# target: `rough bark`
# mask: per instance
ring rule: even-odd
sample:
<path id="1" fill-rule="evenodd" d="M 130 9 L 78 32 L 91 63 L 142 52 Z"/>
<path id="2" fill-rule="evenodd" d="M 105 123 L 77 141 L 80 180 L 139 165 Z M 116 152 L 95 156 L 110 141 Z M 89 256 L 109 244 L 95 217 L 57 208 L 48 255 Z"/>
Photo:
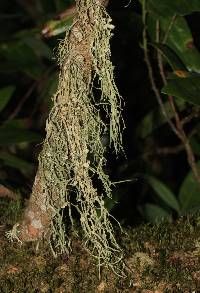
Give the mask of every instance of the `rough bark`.
<path id="1" fill-rule="evenodd" d="M 39 163 L 38 169 L 29 202 L 25 210 L 23 219 L 18 228 L 19 229 L 19 233 L 18 237 L 22 242 L 27 241 L 32 241 L 40 239 L 47 235 L 49 230 L 53 211 L 49 209 L 47 205 L 49 194 L 43 192 L 43 188 L 42 187 L 44 179 L 41 170 L 43 167 L 41 163 Z M 82 24 L 79 19 L 77 14 L 74 19 L 74 24 L 71 29 L 68 39 L 71 45 L 71 52 L 73 55 L 76 63 L 82 68 L 84 68 L 85 82 L 87 83 L 91 78 L 92 66 L 91 61 L 91 57 L 89 51 L 90 40 L 90 36 L 91 30 L 88 24 L 88 35 L 87 39 L 82 39 L 81 36 Z M 106 0 L 97 0 L 97 4 L 106 6 L 109 2 Z M 52 193 L 53 200 L 56 201 L 57 195 Z M 51 134 L 47 131 L 47 136 Z"/>

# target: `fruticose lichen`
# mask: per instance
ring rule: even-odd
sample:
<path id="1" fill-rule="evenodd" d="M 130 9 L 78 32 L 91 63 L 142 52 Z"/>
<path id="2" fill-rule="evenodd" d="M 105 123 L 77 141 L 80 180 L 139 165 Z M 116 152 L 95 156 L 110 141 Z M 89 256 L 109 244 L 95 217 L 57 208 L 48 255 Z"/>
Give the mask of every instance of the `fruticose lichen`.
<path id="1" fill-rule="evenodd" d="M 37 204 L 43 212 L 47 211 L 51 214 L 50 235 L 50 242 L 54 254 L 65 252 L 69 247 L 63 219 L 63 211 L 66 207 L 68 211 L 73 226 L 72 207 L 76 208 L 80 215 L 80 220 L 85 239 L 85 246 L 98 261 L 99 268 L 103 265 L 119 273 L 122 256 L 122 252 L 114 237 L 114 233 L 109 214 L 104 205 L 104 196 L 112 197 L 111 190 L 112 184 L 104 170 L 106 164 L 105 149 L 102 140 L 103 135 L 108 135 L 111 143 L 117 154 L 121 149 L 121 99 L 113 78 L 113 66 L 110 60 L 111 53 L 109 44 L 112 33 L 113 26 L 104 6 L 95 0 L 76 0 L 77 12 L 72 28 L 67 33 L 65 39 L 59 44 L 58 57 L 60 68 L 60 72 L 58 89 L 53 98 L 53 106 L 46 124 L 46 137 L 43 143 L 43 149 L 39 157 L 39 163 L 37 179 L 34 186 L 39 185 L 39 189 L 35 187 L 32 194 L 32 202 L 37 201 L 37 197 L 45 199 Z M 100 183 L 101 188 L 97 189 L 94 185 L 93 178 Z M 34 229 L 39 227 L 32 227 L 32 234 L 36 233 Z M 96 92 L 94 93 L 94 83 Z"/>

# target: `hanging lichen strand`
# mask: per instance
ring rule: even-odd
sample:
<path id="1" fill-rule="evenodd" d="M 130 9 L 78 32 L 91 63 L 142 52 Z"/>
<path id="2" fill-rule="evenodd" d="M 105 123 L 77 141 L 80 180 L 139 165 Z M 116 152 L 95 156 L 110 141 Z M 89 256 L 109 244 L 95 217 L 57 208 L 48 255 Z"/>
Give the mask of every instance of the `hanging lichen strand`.
<path id="1" fill-rule="evenodd" d="M 46 125 L 46 138 L 43 144 L 43 149 L 39 157 L 39 166 L 29 204 L 25 212 L 25 216 L 19 227 L 15 226 L 15 235 L 20 241 L 27 240 L 33 240 L 41 238 L 46 234 L 50 235 L 51 246 L 55 254 L 66 251 L 68 246 L 66 239 L 65 227 L 62 219 L 63 209 L 67 207 L 73 225 L 71 210 L 72 206 L 76 208 L 80 215 L 80 220 L 84 233 L 86 246 L 94 257 L 98 259 L 99 266 L 103 265 L 116 271 L 122 258 L 122 253 L 115 239 L 108 212 L 104 205 L 103 195 L 111 197 L 111 183 L 108 177 L 104 172 L 106 161 L 104 154 L 105 150 L 101 139 L 104 134 L 108 133 L 110 137 L 110 144 L 114 146 L 116 153 L 121 149 L 120 115 L 120 97 L 113 78 L 113 68 L 110 58 L 110 47 L 109 43 L 113 26 L 109 17 L 101 1 L 93 0 L 78 0 L 77 5 L 77 14 L 73 26 L 59 47 L 58 57 L 61 70 L 59 80 L 58 90 L 53 99 L 53 106 Z M 100 96 L 96 105 L 92 90 L 94 79 L 99 81 Z M 101 183 L 103 192 L 97 191 L 93 184 L 92 177 L 96 176 Z M 107 115 L 106 121 L 109 120 L 109 125 L 102 121 L 100 110 Z"/>

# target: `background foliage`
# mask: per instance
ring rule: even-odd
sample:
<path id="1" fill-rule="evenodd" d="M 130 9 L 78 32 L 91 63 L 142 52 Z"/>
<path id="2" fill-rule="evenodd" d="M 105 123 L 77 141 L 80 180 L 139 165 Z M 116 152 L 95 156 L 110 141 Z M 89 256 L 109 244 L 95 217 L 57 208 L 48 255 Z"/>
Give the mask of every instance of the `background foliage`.
<path id="1" fill-rule="evenodd" d="M 115 29 L 111 46 L 117 84 L 125 102 L 123 114 L 126 126 L 123 136 L 126 156 L 122 156 L 116 160 L 108 148 L 107 152 L 108 162 L 107 172 L 116 183 L 113 192 L 113 200 L 106 199 L 107 208 L 124 224 L 134 224 L 145 220 L 156 221 L 164 219 L 170 220 L 200 207 L 200 137 L 199 107 L 200 103 L 200 24 L 198 20 L 200 13 L 200 4 L 198 0 L 180 0 L 163 0 L 148 0 L 132 1 L 129 5 L 124 1 L 111 1 L 108 8 L 115 25 Z M 51 96 L 56 90 L 59 70 L 56 64 L 55 51 L 59 40 L 63 38 L 66 29 L 70 27 L 73 15 L 62 14 L 74 2 L 67 0 L 34 0 L 30 1 L 22 0 L 11 1 L 1 0 L 0 19 L 0 117 L 1 121 L 0 134 L 0 183 L 12 190 L 18 190 L 26 198 L 30 192 L 37 166 L 37 158 L 45 132 L 45 121 L 51 106 Z"/>

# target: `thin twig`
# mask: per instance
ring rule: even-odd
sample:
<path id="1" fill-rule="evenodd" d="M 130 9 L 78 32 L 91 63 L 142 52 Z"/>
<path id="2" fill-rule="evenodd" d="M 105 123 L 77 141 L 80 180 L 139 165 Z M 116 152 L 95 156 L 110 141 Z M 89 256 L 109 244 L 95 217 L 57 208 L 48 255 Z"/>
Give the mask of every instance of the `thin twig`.
<path id="1" fill-rule="evenodd" d="M 171 120 L 170 119 L 167 113 L 163 102 L 161 98 L 159 90 L 155 82 L 155 80 L 152 67 L 150 61 L 149 52 L 148 54 L 147 38 L 146 19 L 146 0 L 143 0 L 143 16 L 142 14 L 143 20 L 143 27 L 144 25 L 143 34 L 143 46 L 144 56 L 144 60 L 147 66 L 148 72 L 149 77 L 153 92 L 154 92 L 159 105 L 163 114 L 171 128 L 176 135 L 179 135 L 175 126 Z"/>
<path id="2" fill-rule="evenodd" d="M 187 160 L 191 168 L 195 178 L 200 186 L 200 176 L 197 168 L 194 154 L 189 142 L 189 140 L 185 132 L 175 105 L 172 96 L 168 97 L 176 122 L 176 127 L 169 118 L 162 100 L 159 89 L 156 85 L 152 67 L 150 60 L 150 57 L 148 51 L 147 39 L 146 18 L 147 13 L 146 8 L 146 0 L 143 0 L 142 5 L 143 5 L 142 9 L 143 13 L 142 17 L 143 19 L 143 41 L 144 59 L 146 63 L 152 88 L 155 94 L 160 107 L 163 114 L 166 118 L 168 123 L 172 130 L 176 135 L 182 142 L 184 146 L 187 156 Z M 158 50 L 157 56 L 160 73 L 162 79 L 164 84 L 168 83 L 167 82 L 164 70 L 163 60 L 160 52 Z M 174 15 L 170 23 L 169 27 L 165 36 L 162 42 L 166 42 L 170 31 L 175 20 L 176 16 Z M 160 38 L 160 26 L 158 20 L 156 23 L 156 41 L 159 42 Z"/>
<path id="3" fill-rule="evenodd" d="M 54 67 L 55 69 L 55 65 L 52 65 L 42 76 L 42 77 L 35 81 L 33 83 L 28 90 L 20 100 L 18 104 L 14 110 L 10 115 L 7 120 L 11 120 L 15 118 L 18 114 L 22 107 L 26 101 L 30 96 L 38 85 L 41 82 L 48 77 L 49 73 L 51 72 Z"/>
<path id="4" fill-rule="evenodd" d="M 60 20 L 68 18 L 66 17 L 71 17 L 71 16 L 76 14 L 77 10 L 76 12 L 76 6 L 75 4 L 71 4 L 71 5 L 67 7 L 67 9 L 63 11 L 59 14 L 54 17 L 55 20 Z"/>
<path id="5" fill-rule="evenodd" d="M 177 15 L 175 13 L 172 17 L 171 21 L 170 22 L 167 30 L 162 41 L 163 44 L 165 44 L 168 38 L 169 34 L 176 19 Z"/>
<path id="6" fill-rule="evenodd" d="M 199 110 L 192 113 L 187 117 L 186 117 L 181 121 L 179 114 L 176 109 L 176 107 L 172 96 L 169 96 L 168 99 L 175 117 L 176 122 L 176 126 L 179 134 L 178 136 L 181 141 L 182 141 L 187 154 L 187 159 L 190 166 L 194 175 L 194 176 L 199 184 L 200 186 L 200 175 L 196 165 L 196 162 L 194 154 L 188 138 L 185 132 L 183 127 L 185 123 L 187 123 L 199 114 Z M 161 78 L 162 76 L 163 84 L 165 85 L 167 84 L 167 80 L 165 74 L 162 56 L 161 54 L 157 49 L 158 64 L 160 72 Z M 176 18 L 175 14 L 172 18 L 167 31 L 163 39 L 162 43 L 166 43 L 168 37 Z M 157 31 L 161 30 L 160 29 L 159 27 L 159 23 L 157 20 Z"/>
<path id="7" fill-rule="evenodd" d="M 159 71 L 164 85 L 168 84 L 167 83 L 167 79 L 165 73 L 163 62 L 162 54 L 161 54 L 160 50 L 157 49 L 157 56 Z M 168 96 L 168 100 L 175 117 L 176 125 L 177 130 L 180 130 L 181 128 L 179 115 L 176 109 L 176 107 L 172 96 Z M 158 19 L 156 22 L 156 42 L 159 43 L 160 41 L 160 23 Z M 181 134 L 180 131 L 178 137 L 182 140 Z M 167 31 L 169 32 L 170 30 L 168 29 Z"/>
<path id="8" fill-rule="evenodd" d="M 157 49 L 157 57 L 159 69 L 162 80 L 165 86 L 167 84 L 167 80 L 165 75 L 164 68 L 162 60 L 162 56 L 160 51 L 161 50 Z M 160 23 L 158 19 L 156 22 L 156 42 L 159 43 L 160 41 Z"/>
<path id="9" fill-rule="evenodd" d="M 172 146 L 159 148 L 155 150 L 155 153 L 161 155 L 174 155 L 179 153 L 184 150 L 185 150 L 185 146 L 183 144 L 179 144 L 179 145 L 171 147 Z"/>
<path id="10" fill-rule="evenodd" d="M 182 119 L 181 122 L 181 123 L 183 126 L 188 123 L 195 118 L 198 118 L 200 114 L 200 109 L 194 109 L 194 111 L 187 116 Z"/>
<path id="11" fill-rule="evenodd" d="M 21 109 L 23 105 L 30 95 L 31 95 L 35 88 L 37 84 L 36 80 L 30 87 L 26 93 L 22 97 L 12 113 L 9 115 L 8 120 L 11 120 L 15 118 Z"/>
<path id="12" fill-rule="evenodd" d="M 174 155 L 180 153 L 180 152 L 185 150 L 185 145 L 182 143 L 179 144 L 174 146 L 155 147 L 152 150 L 145 152 L 144 156 L 146 157 L 146 156 L 158 154 L 159 155 Z M 197 132 L 196 129 L 194 129 L 188 134 L 188 138 L 189 138 L 193 137 L 196 133 Z"/>
<path id="13" fill-rule="evenodd" d="M 197 181 L 200 185 L 200 177 L 196 164 L 195 157 L 188 138 L 184 130 L 179 114 L 177 110 L 172 96 L 168 96 L 169 103 L 174 114 L 175 119 L 176 123 L 177 135 L 178 137 L 182 142 L 184 146 L 185 150 L 187 154 L 187 158 L 188 162 Z M 158 65 L 161 77 L 163 81 L 163 84 L 165 85 L 167 84 L 167 80 L 165 74 L 162 56 L 160 51 L 158 49 L 157 52 Z M 160 25 L 158 20 L 156 23 L 156 41 L 158 42 L 161 40 L 159 39 L 160 33 Z M 170 27 L 171 27 L 173 22 L 171 22 Z M 169 28 L 168 31 L 170 31 Z"/>

